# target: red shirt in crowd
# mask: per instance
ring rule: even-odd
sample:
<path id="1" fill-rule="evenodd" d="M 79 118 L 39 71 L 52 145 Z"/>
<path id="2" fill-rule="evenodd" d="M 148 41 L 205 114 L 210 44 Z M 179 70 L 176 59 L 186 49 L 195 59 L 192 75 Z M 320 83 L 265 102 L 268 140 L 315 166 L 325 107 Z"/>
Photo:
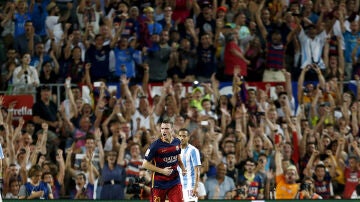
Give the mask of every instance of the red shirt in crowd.
<path id="1" fill-rule="evenodd" d="M 352 194 L 359 182 L 360 176 L 360 171 L 356 170 L 357 171 L 353 171 L 348 167 L 346 167 L 344 171 L 345 181 L 345 187 L 343 195 L 344 200 L 345 199 L 350 199 Z"/>
<path id="2" fill-rule="evenodd" d="M 245 61 L 232 53 L 231 50 L 236 50 L 242 53 L 241 49 L 239 47 L 235 42 L 236 41 L 231 41 L 226 44 L 224 55 L 225 70 L 224 73 L 226 75 L 233 75 L 234 73 L 234 69 L 238 67 L 240 68 L 240 75 L 243 76 L 247 76 L 247 65 Z"/>

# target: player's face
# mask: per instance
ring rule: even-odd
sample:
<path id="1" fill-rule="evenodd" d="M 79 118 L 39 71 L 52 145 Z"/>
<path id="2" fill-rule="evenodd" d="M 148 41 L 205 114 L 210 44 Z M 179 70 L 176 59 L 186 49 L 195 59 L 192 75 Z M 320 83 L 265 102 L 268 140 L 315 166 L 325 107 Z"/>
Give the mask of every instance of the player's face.
<path id="1" fill-rule="evenodd" d="M 178 137 L 181 141 L 181 145 L 186 146 L 188 143 L 189 139 L 188 135 L 189 135 L 187 131 L 180 131 L 178 135 Z"/>
<path id="2" fill-rule="evenodd" d="M 173 131 L 172 126 L 170 123 L 162 123 L 161 126 L 161 134 L 163 139 L 164 137 L 164 140 L 169 141 L 171 140 L 172 132 Z"/>

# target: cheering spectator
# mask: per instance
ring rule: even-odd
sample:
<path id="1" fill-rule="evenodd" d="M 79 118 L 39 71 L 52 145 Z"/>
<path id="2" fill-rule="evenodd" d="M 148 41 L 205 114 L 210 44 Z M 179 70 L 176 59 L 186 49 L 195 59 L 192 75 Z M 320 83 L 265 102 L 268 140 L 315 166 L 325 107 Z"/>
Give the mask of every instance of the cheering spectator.
<path id="1" fill-rule="evenodd" d="M 9 188 L 8 192 L 3 191 L 4 197 L 4 199 L 18 199 L 19 189 L 20 191 L 21 181 L 20 183 L 17 179 L 13 178 L 12 178 L 9 183 Z"/>
<path id="2" fill-rule="evenodd" d="M 72 8 L 72 4 L 67 4 L 69 5 L 65 13 L 61 15 L 60 14 L 60 10 L 58 6 L 57 6 L 55 2 L 51 2 L 47 5 L 46 9 L 48 13 L 48 16 L 47 16 L 45 21 L 46 25 L 46 29 L 53 33 L 54 33 L 55 38 L 54 38 L 57 42 L 60 41 L 61 37 L 62 36 L 64 31 L 63 28 L 62 23 L 64 23 L 68 21 L 71 13 L 70 13 Z"/>
<path id="3" fill-rule="evenodd" d="M 33 93 L 35 90 L 34 88 L 38 86 L 40 83 L 37 71 L 34 67 L 29 65 L 31 60 L 31 58 L 30 54 L 26 53 L 22 56 L 22 61 L 21 65 L 15 68 L 13 74 L 13 82 L 16 86 L 16 89 L 13 90 L 16 92 L 29 93 L 29 92 Z"/>
<path id="4" fill-rule="evenodd" d="M 236 45 L 238 44 L 237 38 L 233 33 L 229 33 L 226 37 L 226 44 L 224 56 L 225 68 L 224 74 L 228 79 L 233 77 L 235 70 L 236 69 L 240 69 L 239 74 L 242 76 L 246 77 L 247 75 L 247 65 L 250 64 L 250 61 L 246 59 L 240 48 Z"/>
<path id="5" fill-rule="evenodd" d="M 45 122 L 49 125 L 49 129 L 52 131 L 57 131 L 61 126 L 62 122 L 59 121 L 58 110 L 56 105 L 51 99 L 51 94 L 50 87 L 45 85 L 41 87 L 40 96 L 40 100 L 33 105 L 33 121 L 36 125 L 36 129 L 40 128 L 40 125 Z"/>
<path id="6" fill-rule="evenodd" d="M 81 0 L 78 5 L 76 15 L 77 13 L 78 22 L 80 26 L 81 29 L 86 29 L 90 24 L 93 28 L 94 33 L 99 33 L 99 23 L 101 16 L 101 4 L 100 0 L 96 0 L 95 4 L 90 0 Z"/>
<path id="7" fill-rule="evenodd" d="M 145 53 L 147 59 L 145 61 L 149 66 L 149 76 L 150 82 L 161 82 L 166 80 L 167 76 L 167 72 L 169 64 L 169 60 L 171 57 L 171 48 L 168 44 L 169 36 L 169 32 L 165 30 L 164 30 L 158 34 L 154 34 L 151 38 L 153 43 L 152 44 L 152 45 Z"/>
<path id="8" fill-rule="evenodd" d="M 41 168 L 37 165 L 31 167 L 28 174 L 31 181 L 26 183 L 20 187 L 19 195 L 19 199 L 43 199 L 47 200 L 49 199 L 53 199 L 52 189 L 51 188 L 49 184 L 41 180 L 42 174 Z"/>
<path id="9" fill-rule="evenodd" d="M 14 18 L 15 26 L 14 37 L 18 37 L 26 32 L 26 26 L 27 22 L 31 20 L 31 18 L 30 14 L 28 10 L 28 6 L 27 2 L 23 1 L 19 1 L 16 6 L 18 12 L 14 13 Z M 32 28 L 32 24 L 31 22 L 31 26 Z"/>
<path id="10" fill-rule="evenodd" d="M 26 53 L 30 53 L 32 56 L 35 50 L 35 45 L 41 42 L 41 40 L 39 36 L 35 34 L 34 28 L 32 22 L 33 21 L 26 21 L 24 25 L 25 29 L 24 33 L 20 34 L 16 39 L 14 45 L 15 50 L 21 55 L 25 54 Z"/>
<path id="11" fill-rule="evenodd" d="M 293 199 L 295 198 L 299 188 L 299 185 L 295 182 L 298 178 L 298 174 L 297 169 L 294 165 L 289 165 L 287 168 L 283 169 L 282 159 L 282 155 L 280 151 L 279 145 L 277 145 L 276 148 L 275 158 L 276 170 L 276 184 L 277 190 L 275 198 L 278 199 Z"/>
<path id="12" fill-rule="evenodd" d="M 217 173 L 215 177 L 209 178 L 207 179 L 205 183 L 205 187 L 207 192 L 207 198 L 212 199 L 225 199 L 225 194 L 230 191 L 231 191 L 235 188 L 235 184 L 233 180 L 230 177 L 226 176 L 226 165 L 223 163 L 221 163 L 217 165 Z"/>
<path id="13" fill-rule="evenodd" d="M 117 153 L 116 150 L 110 151 L 106 154 L 106 161 L 101 160 L 100 165 L 102 172 L 101 174 L 103 182 L 102 190 L 100 195 L 100 199 L 124 199 L 125 181 L 126 176 L 125 172 L 125 168 L 123 167 L 124 163 L 124 159 L 126 143 L 126 139 L 124 135 L 121 138 L 121 143 L 120 148 Z"/>
<path id="14" fill-rule="evenodd" d="M 13 73 L 15 69 L 19 64 L 20 62 L 16 56 L 16 50 L 12 48 L 9 48 L 6 55 L 7 57 L 7 59 L 3 65 L 2 63 L 1 70 L 1 89 L 5 91 L 12 82 Z"/>

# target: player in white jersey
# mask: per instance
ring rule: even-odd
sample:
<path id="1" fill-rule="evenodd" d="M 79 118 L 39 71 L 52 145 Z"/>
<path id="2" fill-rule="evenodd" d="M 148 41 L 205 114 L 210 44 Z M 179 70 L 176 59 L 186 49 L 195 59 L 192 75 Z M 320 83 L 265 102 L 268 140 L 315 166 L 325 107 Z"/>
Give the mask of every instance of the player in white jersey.
<path id="1" fill-rule="evenodd" d="M 200 166 L 201 168 L 200 154 L 198 149 L 189 143 L 190 135 L 188 129 L 183 128 L 178 131 L 178 137 L 181 141 L 181 158 L 186 169 L 188 173 L 184 176 L 182 175 L 180 176 L 183 192 L 184 202 L 198 202 L 198 191 L 200 176 Z"/>

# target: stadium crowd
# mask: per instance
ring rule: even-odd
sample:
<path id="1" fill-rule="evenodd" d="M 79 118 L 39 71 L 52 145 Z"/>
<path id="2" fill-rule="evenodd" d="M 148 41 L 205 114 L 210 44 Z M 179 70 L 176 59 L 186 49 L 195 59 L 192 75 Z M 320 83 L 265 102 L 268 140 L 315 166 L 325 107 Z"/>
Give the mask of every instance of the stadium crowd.
<path id="1" fill-rule="evenodd" d="M 164 119 L 173 122 L 174 136 L 178 138 L 178 131 L 190 131 L 189 142 L 199 150 L 201 159 L 200 180 L 196 191 L 200 199 L 347 199 L 360 197 L 360 144 L 359 131 L 360 109 L 360 59 L 359 0 L 120 0 L 16 0 L 0 2 L 0 46 L 1 76 L 0 90 L 20 95 L 37 93 L 32 110 L 32 120 L 19 119 L 13 124 L 15 102 L 7 103 L 0 97 L 0 138 L 2 159 L 0 179 L 3 198 L 10 199 L 149 199 L 151 192 L 151 173 L 142 167 L 144 156 L 150 144 L 160 136 L 160 124 Z M 270 83 L 264 88 L 248 88 L 247 82 L 271 82 L 276 96 L 270 96 Z M 232 93 L 222 95 L 219 90 L 221 82 L 232 82 Z M 161 91 L 154 95 L 148 88 L 150 83 L 162 83 Z M 60 84 L 62 90 L 60 95 L 50 84 Z M 118 90 L 108 87 L 108 83 L 120 83 Z M 347 86 L 350 81 L 357 87 L 353 90 Z M 187 85 L 193 86 L 191 91 L 184 90 Z M 297 90 L 293 89 L 292 82 L 297 82 Z M 182 134 L 181 141 L 187 136 Z"/>

